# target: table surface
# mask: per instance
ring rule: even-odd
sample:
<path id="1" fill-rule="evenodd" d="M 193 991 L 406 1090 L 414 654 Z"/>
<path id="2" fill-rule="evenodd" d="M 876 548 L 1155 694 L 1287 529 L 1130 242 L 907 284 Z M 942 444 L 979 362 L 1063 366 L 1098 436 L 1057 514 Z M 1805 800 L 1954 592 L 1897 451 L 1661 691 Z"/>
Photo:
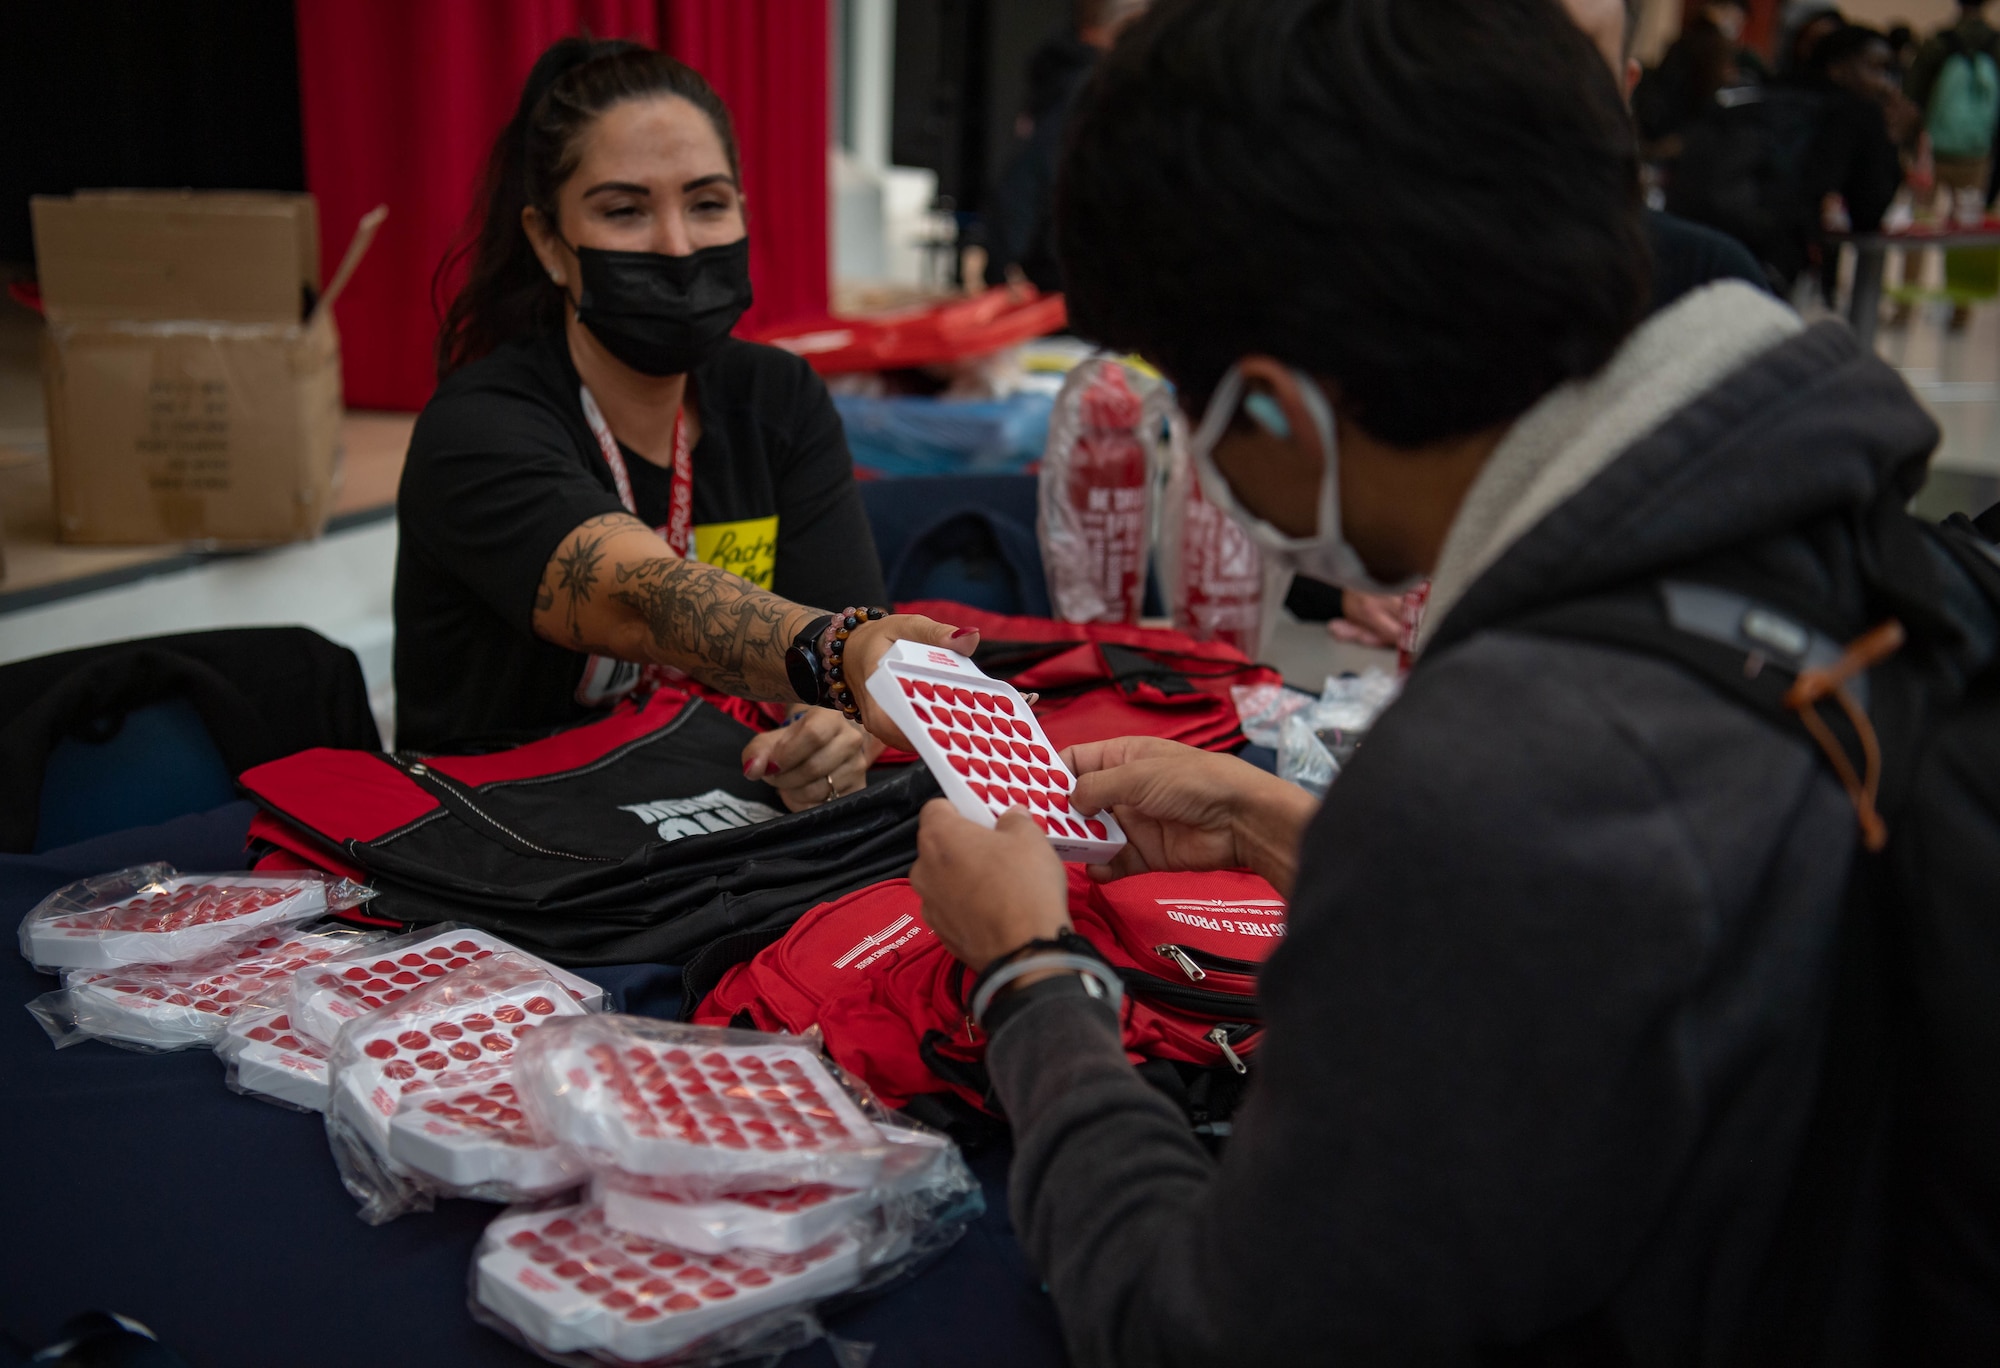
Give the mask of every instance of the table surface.
<path id="1" fill-rule="evenodd" d="M 57 1052 L 27 1012 L 0 1013 L 0 1089 L 9 1112 L 0 1157 L 14 1176 L 6 1223 L 16 1251 L 0 1287 L 0 1332 L 38 1347 L 70 1316 L 94 1308 L 134 1316 L 203 1368 L 386 1365 L 526 1365 L 538 1360 L 471 1320 L 465 1307 L 470 1253 L 496 1206 L 456 1200 L 374 1229 L 360 1222 L 328 1155 L 322 1120 L 230 1093 L 212 1053 L 139 1054 L 91 1041 Z M 901 1285 L 827 1317 L 828 1330 L 845 1340 L 875 1345 L 870 1368 L 1061 1364 L 1064 1360 L 1053 1309 L 1014 1237 L 1006 1207 L 1006 1150 L 971 1156 L 988 1209 L 942 1258 Z M 0 856 L 0 918 L 10 927 L 42 896 L 77 877 L 160 858 L 190 872 L 238 868 L 251 805 L 242 803 L 35 857 Z M 589 972 L 612 989 L 622 1009 L 669 1015 L 678 999 L 678 974 L 655 965 Z M 5 980 L 17 1005 L 57 985 L 11 954 Z M 833 1364 L 833 1352 L 824 1340 L 785 1359 L 788 1368 Z"/>

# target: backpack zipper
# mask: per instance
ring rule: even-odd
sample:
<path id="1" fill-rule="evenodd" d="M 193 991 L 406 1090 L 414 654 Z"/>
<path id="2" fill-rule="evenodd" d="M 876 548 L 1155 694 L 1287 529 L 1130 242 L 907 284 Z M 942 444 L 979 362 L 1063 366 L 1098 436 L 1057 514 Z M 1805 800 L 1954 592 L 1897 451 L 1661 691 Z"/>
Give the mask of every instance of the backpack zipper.
<path id="1" fill-rule="evenodd" d="M 1217 955 L 1197 949 L 1174 944 L 1163 944 L 1153 947 L 1156 954 L 1173 962 L 1191 982 L 1201 982 L 1207 978 L 1207 970 L 1245 975 L 1255 977 L 1261 966 L 1255 963 Z"/>
<path id="2" fill-rule="evenodd" d="M 1159 1001 L 1174 1007 L 1213 1018 L 1237 1019 L 1242 1013 L 1256 1011 L 1254 995 L 1199 987 L 1162 977 L 1141 969 L 1119 969 L 1119 974 L 1128 992 L 1138 997 Z"/>
<path id="3" fill-rule="evenodd" d="M 461 789 L 420 761 L 404 761 L 398 756 L 391 755 L 390 760 L 413 776 L 443 789 L 494 829 L 521 846 L 543 856 L 593 863 L 612 863 L 607 857 L 593 857 L 545 847 L 522 836 L 497 820 L 478 805 Z"/>
<path id="4" fill-rule="evenodd" d="M 1226 1024 L 1218 1024 L 1207 1033 L 1205 1038 L 1218 1047 L 1229 1065 L 1238 1075 L 1248 1075 L 1247 1065 L 1231 1045 L 1231 1027 Z M 1249 1028 L 1238 1026 L 1237 1030 L 1246 1030 Z"/>

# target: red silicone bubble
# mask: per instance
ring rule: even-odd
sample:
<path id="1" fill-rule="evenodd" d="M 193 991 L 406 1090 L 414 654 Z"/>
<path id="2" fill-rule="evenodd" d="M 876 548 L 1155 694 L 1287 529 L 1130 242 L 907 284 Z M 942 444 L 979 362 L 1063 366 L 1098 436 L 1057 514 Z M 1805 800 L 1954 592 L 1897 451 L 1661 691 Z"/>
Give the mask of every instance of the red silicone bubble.
<path id="1" fill-rule="evenodd" d="M 427 1047 L 430 1042 L 428 1036 L 421 1031 L 411 1030 L 403 1033 L 397 1037 L 397 1044 L 406 1049 L 414 1051 L 421 1050 Z"/>
<path id="2" fill-rule="evenodd" d="M 973 756 L 969 761 L 972 770 L 982 778 L 991 778 L 991 768 L 987 761 Z"/>
<path id="3" fill-rule="evenodd" d="M 970 742 L 982 755 L 993 755 L 993 744 L 984 736 L 975 735 L 969 738 Z"/>
<path id="4" fill-rule="evenodd" d="M 436 1051 L 430 1051 L 417 1056 L 414 1062 L 420 1067 L 432 1071 L 440 1070 L 446 1067 L 449 1061 L 444 1053 Z"/>
<path id="5" fill-rule="evenodd" d="M 1019 788 L 1008 788 L 1006 791 L 1013 804 L 1024 808 L 1029 806 L 1030 800 L 1026 791 Z"/>
<path id="6" fill-rule="evenodd" d="M 555 1011 L 555 1005 L 548 997 L 538 996 L 527 1001 L 524 1006 L 528 1012 L 537 1015 L 549 1015 Z"/>
<path id="7" fill-rule="evenodd" d="M 1038 814 L 1031 813 L 1030 818 L 1046 835 L 1049 831 L 1049 825 L 1048 820 Z"/>
<path id="8" fill-rule="evenodd" d="M 932 715 L 920 705 L 912 704 L 913 711 L 919 720 L 927 726 L 932 725 L 933 721 Z"/>
<path id="9" fill-rule="evenodd" d="M 1051 763 L 1051 756 L 1047 749 L 1039 745 L 1030 745 L 1028 749 L 1036 761 L 1045 765 Z"/>
<path id="10" fill-rule="evenodd" d="M 992 719 L 984 715 L 974 715 L 971 719 L 983 733 L 993 734 L 995 730 L 995 725 Z"/>
<path id="11" fill-rule="evenodd" d="M 934 742 L 942 749 L 947 750 L 951 749 L 950 733 L 940 729 L 932 728 L 929 733 Z"/>
<path id="12" fill-rule="evenodd" d="M 939 690 L 934 684 L 924 680 L 918 680 L 915 685 L 918 695 L 930 703 L 936 701 Z"/>
<path id="13" fill-rule="evenodd" d="M 1050 804 L 1046 795 L 1039 791 L 1031 791 L 1029 796 L 1034 806 L 1043 810 L 1049 810 Z"/>
<path id="14" fill-rule="evenodd" d="M 948 757 L 953 767 L 962 775 L 969 775 L 971 771 L 971 761 L 963 755 L 952 755 Z"/>
<path id="15" fill-rule="evenodd" d="M 903 691 L 907 697 L 915 698 L 916 694 L 916 687 L 914 681 L 903 677 L 899 682 Z"/>
<path id="16" fill-rule="evenodd" d="M 364 1052 L 371 1057 L 377 1059 L 386 1059 L 394 1055 L 397 1051 L 396 1043 L 383 1039 L 377 1039 L 369 1042 L 364 1048 Z"/>
<path id="17" fill-rule="evenodd" d="M 1085 823 L 1087 829 L 1093 837 L 1099 840 L 1108 840 L 1108 830 L 1102 822 L 1094 819 Z"/>
<path id="18" fill-rule="evenodd" d="M 993 700 L 995 705 L 1001 712 L 1012 714 L 1015 710 L 1015 700 L 1007 694 L 995 694 Z"/>
<path id="19" fill-rule="evenodd" d="M 451 1045 L 449 1049 L 451 1056 L 463 1061 L 477 1060 L 482 1052 L 476 1043 L 468 1041 L 460 1041 Z"/>

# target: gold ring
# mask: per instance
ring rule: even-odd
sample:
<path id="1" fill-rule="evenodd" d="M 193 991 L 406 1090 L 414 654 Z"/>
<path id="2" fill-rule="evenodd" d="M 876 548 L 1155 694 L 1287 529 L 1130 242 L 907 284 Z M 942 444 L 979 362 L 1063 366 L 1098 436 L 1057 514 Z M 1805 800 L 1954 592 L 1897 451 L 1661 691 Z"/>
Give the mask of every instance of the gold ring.
<path id="1" fill-rule="evenodd" d="M 841 796 L 837 788 L 831 775 L 825 777 L 829 787 L 829 801 L 836 799 Z"/>

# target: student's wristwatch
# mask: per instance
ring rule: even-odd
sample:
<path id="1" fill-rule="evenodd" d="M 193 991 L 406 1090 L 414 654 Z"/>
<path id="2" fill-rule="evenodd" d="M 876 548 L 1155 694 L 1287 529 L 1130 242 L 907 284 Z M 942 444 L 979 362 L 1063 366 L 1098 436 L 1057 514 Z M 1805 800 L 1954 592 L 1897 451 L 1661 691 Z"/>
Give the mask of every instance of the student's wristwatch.
<path id="1" fill-rule="evenodd" d="M 834 614 L 825 614 L 810 622 L 795 639 L 785 656 L 788 681 L 800 701 L 813 706 L 831 706 L 827 680 L 819 646 L 820 637 L 834 621 Z"/>

